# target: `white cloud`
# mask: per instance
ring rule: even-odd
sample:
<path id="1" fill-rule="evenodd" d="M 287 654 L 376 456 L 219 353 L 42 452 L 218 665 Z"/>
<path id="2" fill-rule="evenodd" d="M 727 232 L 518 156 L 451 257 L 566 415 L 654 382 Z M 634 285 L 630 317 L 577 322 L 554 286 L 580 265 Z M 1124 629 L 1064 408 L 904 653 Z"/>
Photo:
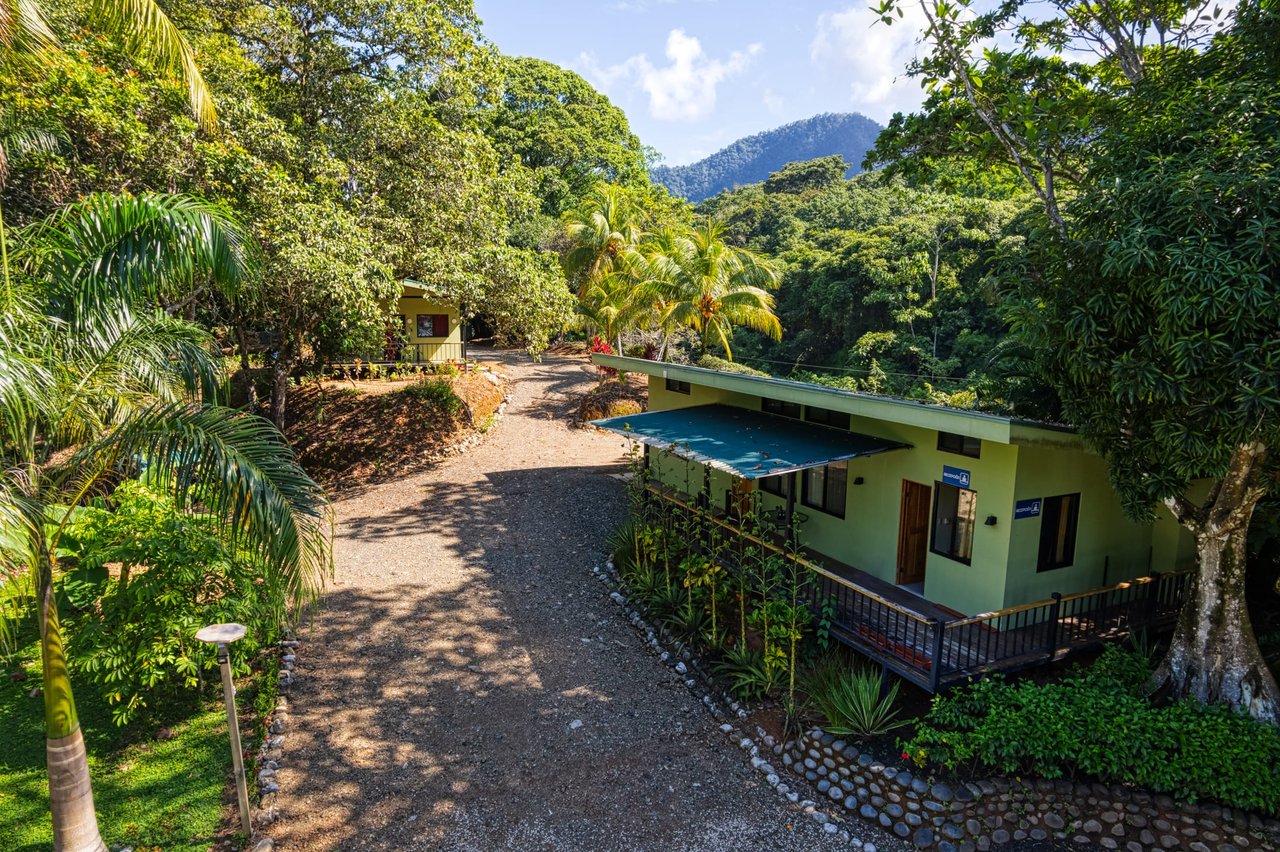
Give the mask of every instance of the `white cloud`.
<path id="1" fill-rule="evenodd" d="M 769 112 L 776 115 L 783 112 L 785 105 L 784 99 L 770 88 L 766 88 L 761 95 L 762 102 Z"/>
<path id="2" fill-rule="evenodd" d="M 657 120 L 693 122 L 713 112 L 716 104 L 717 88 L 722 82 L 743 72 L 762 48 L 755 43 L 742 51 L 734 51 L 726 59 L 714 59 L 706 55 L 699 40 L 680 29 L 673 29 L 668 36 L 665 53 L 668 64 L 657 68 L 643 53 L 633 56 L 620 63 L 605 67 L 600 66 L 592 55 L 582 54 L 578 62 L 592 82 L 606 92 L 621 82 L 627 81 L 643 90 L 648 96 L 650 114 Z"/>
<path id="3" fill-rule="evenodd" d="M 817 31 L 810 48 L 810 57 L 815 64 L 828 67 L 848 80 L 855 107 L 872 118 L 887 120 L 894 112 L 911 110 L 920 104 L 923 98 L 918 80 L 906 77 L 907 64 L 916 56 L 917 43 L 926 23 L 923 12 L 916 3 L 902 3 L 904 17 L 887 26 L 880 23 L 878 15 L 864 5 L 858 4 L 841 11 L 821 14 L 817 22 Z"/>

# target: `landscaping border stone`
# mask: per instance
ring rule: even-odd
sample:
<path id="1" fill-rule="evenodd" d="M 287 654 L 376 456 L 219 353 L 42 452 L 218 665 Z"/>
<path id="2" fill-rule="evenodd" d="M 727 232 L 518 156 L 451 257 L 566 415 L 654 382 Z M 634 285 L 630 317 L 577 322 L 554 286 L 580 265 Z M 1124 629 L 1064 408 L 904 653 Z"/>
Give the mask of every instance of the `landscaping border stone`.
<path id="1" fill-rule="evenodd" d="M 1059 840 L 1096 848 L 1142 852 L 1146 850 L 1180 850 L 1186 852 L 1273 850 L 1280 846 L 1280 821 L 1213 804 L 1176 803 L 1169 797 L 1122 786 L 1064 780 L 992 778 L 952 785 L 919 778 L 910 771 L 891 766 L 817 727 L 784 746 L 782 765 L 811 782 L 824 783 L 846 811 L 880 823 L 921 849 L 937 849 L 941 852 L 985 850 L 1012 842 Z"/>

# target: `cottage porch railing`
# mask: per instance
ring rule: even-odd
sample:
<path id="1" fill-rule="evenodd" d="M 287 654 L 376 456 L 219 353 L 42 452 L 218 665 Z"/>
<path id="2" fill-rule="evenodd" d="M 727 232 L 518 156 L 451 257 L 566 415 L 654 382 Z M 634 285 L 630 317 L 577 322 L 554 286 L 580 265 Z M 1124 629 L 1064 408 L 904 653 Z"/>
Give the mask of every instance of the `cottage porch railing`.
<path id="1" fill-rule="evenodd" d="M 1138 633 L 1166 628 L 1174 622 L 1192 578 L 1190 572 L 1157 574 L 1069 595 L 1054 594 L 1052 598 L 970 617 L 946 618 L 922 612 L 888 598 L 762 535 L 742 530 L 731 518 L 689 503 L 667 490 L 651 485 L 647 491 L 675 512 L 694 515 L 729 532 L 730 547 L 724 558 L 732 571 L 750 548 L 761 548 L 814 575 L 808 599 L 816 615 L 824 606 L 831 615 L 831 636 L 924 689 L 935 692 L 979 675 L 1023 669 L 1055 660 L 1072 651 Z"/>
<path id="2" fill-rule="evenodd" d="M 361 356 L 343 355 L 334 358 L 324 366 L 327 371 L 377 365 L 382 368 L 393 368 L 400 364 L 416 368 L 431 364 L 441 364 L 446 363 L 465 364 L 468 355 L 466 342 L 443 341 L 439 342 L 423 342 L 389 345 L 378 351 Z"/>

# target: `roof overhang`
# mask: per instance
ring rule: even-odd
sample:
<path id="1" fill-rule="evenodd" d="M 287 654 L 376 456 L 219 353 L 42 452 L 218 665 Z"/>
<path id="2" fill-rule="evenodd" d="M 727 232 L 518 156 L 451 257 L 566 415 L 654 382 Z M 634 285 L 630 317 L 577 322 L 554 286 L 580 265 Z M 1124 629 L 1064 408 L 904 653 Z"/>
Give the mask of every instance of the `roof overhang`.
<path id="1" fill-rule="evenodd" d="M 679 455 L 749 481 L 807 469 L 910 446 L 902 443 L 743 408 L 714 404 L 658 411 L 593 421 L 593 425 L 616 432 L 641 443 L 662 448 Z"/>

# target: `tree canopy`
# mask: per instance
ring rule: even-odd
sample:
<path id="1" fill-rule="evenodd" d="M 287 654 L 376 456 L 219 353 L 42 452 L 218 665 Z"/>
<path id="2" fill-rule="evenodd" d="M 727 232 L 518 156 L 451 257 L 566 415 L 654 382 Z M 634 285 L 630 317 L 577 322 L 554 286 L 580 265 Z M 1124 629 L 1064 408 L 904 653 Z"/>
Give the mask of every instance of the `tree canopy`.
<path id="1" fill-rule="evenodd" d="M 640 187 L 648 183 L 644 152 L 638 138 L 631 132 L 625 114 L 576 73 L 543 60 L 523 57 L 504 57 L 499 60 L 503 88 L 495 106 L 485 114 L 485 128 L 502 158 L 515 158 L 533 174 L 534 190 L 545 216 L 556 217 L 585 196 L 600 181 Z"/>

